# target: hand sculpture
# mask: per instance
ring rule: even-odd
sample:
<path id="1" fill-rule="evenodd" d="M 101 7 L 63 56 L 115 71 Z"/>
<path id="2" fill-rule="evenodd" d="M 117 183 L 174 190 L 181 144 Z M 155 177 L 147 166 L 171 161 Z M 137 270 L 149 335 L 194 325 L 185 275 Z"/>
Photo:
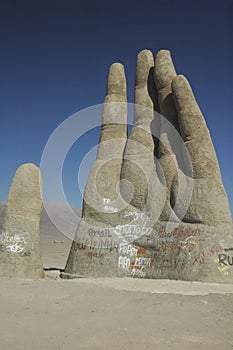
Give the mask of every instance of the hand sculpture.
<path id="1" fill-rule="evenodd" d="M 103 110 L 102 127 L 97 158 L 87 182 L 84 197 L 82 221 L 77 231 L 76 239 L 72 246 L 65 271 L 64 277 L 81 275 L 94 276 L 130 275 L 137 277 L 186 279 L 184 280 L 232 281 L 232 272 L 231 261 L 227 253 L 233 247 L 232 230 L 232 221 L 228 201 L 222 181 L 217 159 L 207 126 L 188 82 L 184 76 L 176 74 L 169 51 L 161 50 L 154 60 L 151 51 L 144 50 L 138 54 L 137 62 L 135 90 L 134 123 L 129 137 L 127 140 L 127 113 L 126 82 L 123 65 L 116 63 L 110 67 L 107 88 L 107 93 Z"/>
<path id="2" fill-rule="evenodd" d="M 10 189 L 4 215 L 3 224 L 0 231 L 0 277 L 14 278 L 33 279 L 44 278 L 43 264 L 41 259 L 39 243 L 40 225 L 40 220 L 42 204 L 41 187 L 41 176 L 40 169 L 33 164 L 28 163 L 20 166 L 16 172 Z"/>

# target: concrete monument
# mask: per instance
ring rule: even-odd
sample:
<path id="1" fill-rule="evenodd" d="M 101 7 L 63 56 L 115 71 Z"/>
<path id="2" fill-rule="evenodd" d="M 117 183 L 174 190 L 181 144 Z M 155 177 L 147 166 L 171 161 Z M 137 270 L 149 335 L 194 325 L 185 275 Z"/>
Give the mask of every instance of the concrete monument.
<path id="1" fill-rule="evenodd" d="M 169 50 L 160 50 L 154 59 L 152 53 L 146 49 L 138 54 L 136 72 L 134 122 L 130 136 L 127 140 L 127 118 L 126 85 L 123 65 L 117 63 L 111 66 L 107 86 L 107 94 L 103 110 L 103 121 L 97 158 L 87 182 L 84 198 L 82 219 L 72 246 L 63 277 L 68 278 L 86 276 L 125 276 L 153 278 L 166 278 L 199 281 L 222 282 L 233 282 L 233 231 L 232 220 L 227 197 L 222 181 L 217 158 L 207 125 L 186 78 L 176 73 Z"/>
<path id="2" fill-rule="evenodd" d="M 41 178 L 40 171 L 34 164 L 24 164 L 18 168 L 15 175 L 10 189 L 6 206 L 2 229 L 0 236 L 0 277 L 33 279 L 44 277 L 44 272 L 39 250 L 40 217 L 42 204 L 41 191 Z"/>

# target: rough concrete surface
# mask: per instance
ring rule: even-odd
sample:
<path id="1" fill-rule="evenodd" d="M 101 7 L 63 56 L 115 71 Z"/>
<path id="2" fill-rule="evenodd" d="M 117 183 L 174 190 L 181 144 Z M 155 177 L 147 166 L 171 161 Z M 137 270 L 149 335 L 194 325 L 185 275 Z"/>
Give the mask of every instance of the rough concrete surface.
<path id="1" fill-rule="evenodd" d="M 16 171 L 9 193 L 4 214 L 4 217 L 0 234 L 0 276 L 12 278 L 42 278 L 44 274 L 39 248 L 40 220 L 42 204 L 41 189 L 41 177 L 39 168 L 33 164 L 29 163 L 21 165 Z"/>
<path id="2" fill-rule="evenodd" d="M 103 115 L 98 154 L 85 188 L 82 218 L 65 268 L 64 278 L 78 277 L 118 277 L 122 276 L 162 278 L 211 282 L 233 282 L 233 225 L 227 196 L 222 181 L 218 161 L 207 125 L 187 79 L 181 75 L 176 75 L 170 52 L 166 50 L 159 51 L 154 59 L 151 51 L 143 50 L 137 55 L 135 86 L 134 124 L 127 140 L 125 125 L 127 117 L 126 108 L 122 107 L 126 101 L 126 80 L 122 64 L 116 63 L 110 67 Z M 152 130 L 158 132 L 152 135 Z"/>

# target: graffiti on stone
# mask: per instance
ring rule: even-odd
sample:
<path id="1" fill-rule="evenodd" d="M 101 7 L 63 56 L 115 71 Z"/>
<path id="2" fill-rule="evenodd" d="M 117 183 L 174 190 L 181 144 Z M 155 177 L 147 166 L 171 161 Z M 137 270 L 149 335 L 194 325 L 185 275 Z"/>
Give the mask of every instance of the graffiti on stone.
<path id="1" fill-rule="evenodd" d="M 0 236 L 0 247 L 3 247 L 0 249 L 4 250 L 4 249 L 9 252 L 18 253 L 22 253 L 25 248 L 26 244 L 27 246 L 27 241 L 24 235 L 17 234 L 11 235 L 7 233 L 2 233 Z"/>
<path id="2" fill-rule="evenodd" d="M 114 207 L 111 206 L 110 203 L 111 205 L 111 200 L 108 198 L 103 198 L 104 211 L 105 210 L 106 212 L 115 213 L 113 212 L 118 212 L 118 209 Z"/>
<path id="3" fill-rule="evenodd" d="M 219 266 L 233 266 L 233 248 L 224 248 L 224 252 L 220 253 L 218 256 L 219 262 Z"/>
<path id="4" fill-rule="evenodd" d="M 139 247 L 135 247 L 129 244 L 129 245 L 120 244 L 118 250 L 120 255 L 118 259 L 118 268 L 125 271 L 129 272 L 130 276 L 132 277 L 145 278 L 147 269 L 150 268 L 151 264 L 151 258 L 146 256 L 147 250 L 144 248 Z"/>

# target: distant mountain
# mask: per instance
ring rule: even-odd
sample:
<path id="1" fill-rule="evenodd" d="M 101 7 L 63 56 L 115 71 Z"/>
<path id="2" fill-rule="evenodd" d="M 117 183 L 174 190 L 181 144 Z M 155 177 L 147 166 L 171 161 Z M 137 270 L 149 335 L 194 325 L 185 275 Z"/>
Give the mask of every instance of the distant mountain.
<path id="1" fill-rule="evenodd" d="M 43 207 L 41 215 L 41 235 L 46 236 L 66 236 L 71 238 L 70 230 L 75 232 L 78 226 L 81 216 L 81 210 L 77 208 L 71 208 L 64 204 L 55 202 L 48 202 L 46 205 L 47 212 Z M 50 218 L 48 215 L 49 212 Z"/>
<path id="2" fill-rule="evenodd" d="M 74 227 L 74 231 L 76 227 L 77 227 L 81 217 L 81 210 L 77 208 L 70 209 L 67 205 L 54 202 L 46 203 L 46 207 L 51 215 L 52 214 L 53 221 L 57 223 L 57 224 L 61 230 L 58 229 L 54 223 L 53 223 L 48 215 L 46 210 L 42 207 L 41 220 L 41 235 L 49 237 L 50 236 L 57 237 L 57 239 L 61 239 L 69 228 L 70 227 Z M 5 208 L 5 203 L 0 202 L 0 229 L 2 226 L 3 219 Z"/>
<path id="3" fill-rule="evenodd" d="M 0 229 L 2 226 L 3 218 L 5 210 L 5 203 L 1 203 L 0 201 Z"/>

